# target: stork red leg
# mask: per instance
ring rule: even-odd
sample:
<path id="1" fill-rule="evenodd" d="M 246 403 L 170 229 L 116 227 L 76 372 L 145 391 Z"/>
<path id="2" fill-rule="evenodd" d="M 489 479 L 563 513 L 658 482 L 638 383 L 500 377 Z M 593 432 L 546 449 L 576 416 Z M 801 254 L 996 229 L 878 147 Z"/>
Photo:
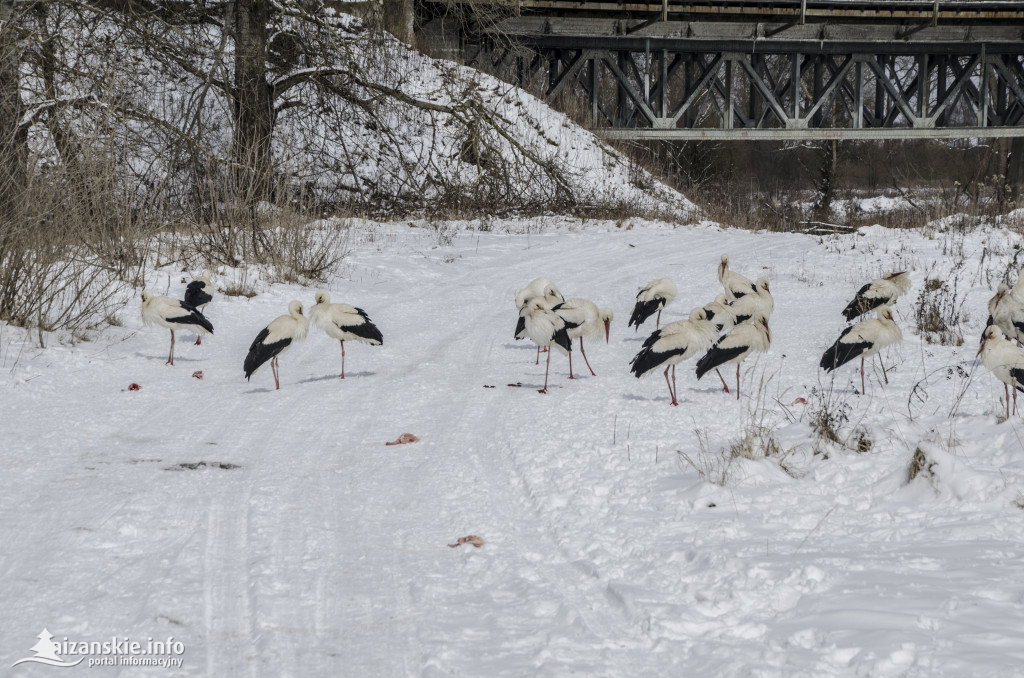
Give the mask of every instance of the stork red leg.
<path id="1" fill-rule="evenodd" d="M 197 338 L 195 344 L 196 345 L 201 345 L 201 336 L 197 336 Z"/>
<path id="2" fill-rule="evenodd" d="M 674 406 L 678 404 L 672 383 L 670 383 L 668 373 L 671 366 L 667 366 L 664 373 L 665 379 L 670 393 L 671 399 L 671 404 Z"/>
<path id="3" fill-rule="evenodd" d="M 546 367 L 544 387 L 537 392 L 541 393 L 547 393 L 547 387 L 548 375 L 550 363 L 551 352 L 549 350 L 548 353 Z"/>
<path id="4" fill-rule="evenodd" d="M 1010 390 L 1012 390 L 1013 398 L 1013 414 L 1016 415 L 1016 410 L 1017 390 L 1015 386 Z"/>
<path id="5" fill-rule="evenodd" d="M 736 397 L 738 401 L 740 397 L 740 363 L 737 363 L 736 370 Z"/>
<path id="6" fill-rule="evenodd" d="M 1006 417 L 1009 418 L 1010 416 L 1010 396 L 1008 388 L 1008 385 L 1004 383 L 1004 400 L 1006 407 Z"/>
<path id="7" fill-rule="evenodd" d="M 340 340 L 342 357 L 342 364 L 341 379 L 345 379 L 345 357 L 344 340 Z"/>
<path id="8" fill-rule="evenodd" d="M 271 367 L 272 371 L 275 381 L 275 388 L 279 390 L 280 386 L 279 381 L 278 365 L 278 361 L 277 356 L 274 356 L 271 361 Z"/>
<path id="9" fill-rule="evenodd" d="M 592 368 L 589 364 L 589 361 L 586 356 L 583 346 L 583 337 L 581 336 L 579 337 L 580 345 L 580 350 L 584 358 L 588 368 L 591 372 L 592 376 L 596 376 Z M 570 355 L 570 361 L 571 359 L 571 353 Z"/>
<path id="10" fill-rule="evenodd" d="M 673 399 L 673 403 L 678 406 L 677 398 L 676 375 L 676 371 L 674 363 L 672 369 L 672 379 Z"/>
<path id="11" fill-rule="evenodd" d="M 729 389 L 724 379 L 719 370 L 716 367 L 716 373 L 720 378 L 722 382 L 725 393 L 729 393 Z"/>
<path id="12" fill-rule="evenodd" d="M 170 350 L 168 359 L 165 364 L 166 365 L 168 364 L 173 366 L 174 364 L 173 359 L 174 351 L 175 337 L 174 330 L 170 330 L 171 335 L 171 339 Z"/>
<path id="13" fill-rule="evenodd" d="M 570 372 L 569 379 L 575 379 L 572 369 L 572 356 L 571 351 L 570 349 L 569 356 L 569 370 Z"/>

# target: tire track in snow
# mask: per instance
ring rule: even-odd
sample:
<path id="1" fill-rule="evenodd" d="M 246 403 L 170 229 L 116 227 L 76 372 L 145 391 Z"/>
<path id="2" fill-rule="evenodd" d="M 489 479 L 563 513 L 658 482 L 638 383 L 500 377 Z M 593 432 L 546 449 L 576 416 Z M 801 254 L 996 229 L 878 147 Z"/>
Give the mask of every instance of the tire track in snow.
<path id="1" fill-rule="evenodd" d="M 203 588 L 205 613 L 206 657 L 206 675 L 212 677 L 234 675 L 258 676 L 259 672 L 255 663 L 253 641 L 255 637 L 254 606 L 251 594 L 250 568 L 249 511 L 250 491 L 247 486 L 227 485 L 212 499 L 209 508 L 203 565 Z"/>

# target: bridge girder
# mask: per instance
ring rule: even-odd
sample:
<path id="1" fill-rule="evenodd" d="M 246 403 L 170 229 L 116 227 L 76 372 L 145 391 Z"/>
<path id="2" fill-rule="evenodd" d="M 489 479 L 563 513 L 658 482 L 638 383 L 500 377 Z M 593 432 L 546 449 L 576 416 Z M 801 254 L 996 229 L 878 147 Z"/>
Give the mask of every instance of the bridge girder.
<path id="1" fill-rule="evenodd" d="M 594 131 L 616 138 L 756 138 L 819 139 L 830 129 L 833 138 L 1024 136 L 1024 34 L 1018 22 L 954 25 L 895 22 L 881 24 L 676 21 L 564 16 L 512 16 L 481 39 L 491 63 L 505 66 L 520 84 L 538 87 L 548 102 L 584 104 Z M 493 37 L 513 38 L 514 48 Z"/>

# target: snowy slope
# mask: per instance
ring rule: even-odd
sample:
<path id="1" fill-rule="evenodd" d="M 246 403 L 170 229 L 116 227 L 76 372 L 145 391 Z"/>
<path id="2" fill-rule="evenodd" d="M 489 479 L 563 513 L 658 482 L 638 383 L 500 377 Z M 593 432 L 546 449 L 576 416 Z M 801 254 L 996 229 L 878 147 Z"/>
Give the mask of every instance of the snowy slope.
<path id="1" fill-rule="evenodd" d="M 333 298 L 366 309 L 385 335 L 384 346 L 347 345 L 346 380 L 339 381 L 339 346 L 318 331 L 281 357 L 281 391 L 265 366 L 247 384 L 240 366 L 251 339 L 294 298 L 312 303 L 313 289 L 264 284 L 254 299 L 218 297 L 207 310 L 217 333 L 197 348 L 180 334 L 174 368 L 165 366 L 168 332 L 141 328 L 135 299 L 120 314 L 125 324 L 88 343 L 36 351 L 11 327 L 0 328 L 0 439 L 4 440 L 5 491 L 0 494 L 0 647 L 7 665 L 28 656 L 44 626 L 59 640 L 174 638 L 185 645 L 182 668 L 92 668 L 89 675 L 166 676 L 1015 676 L 1024 676 L 1024 452 L 1019 417 L 999 424 L 1001 386 L 973 361 L 986 300 L 1022 239 L 1000 230 L 925 234 L 874 229 L 830 239 L 686 226 L 572 224 L 540 234 L 537 222 L 497 222 L 492 233 L 441 233 L 405 225 L 361 222 L 351 241 L 352 252 L 330 289 Z M 714 269 L 724 251 L 741 274 L 770 277 L 776 300 L 772 350 L 744 367 L 744 396 L 737 402 L 712 375 L 697 383 L 687 363 L 678 370 L 680 408 L 671 408 L 660 373 L 637 381 L 627 367 L 650 328 L 626 331 L 635 290 L 653 277 L 671 276 L 681 296 L 663 315 L 672 321 L 719 292 Z M 545 375 L 531 344 L 514 341 L 513 291 L 539 274 L 552 278 L 567 296 L 586 296 L 615 310 L 611 343 L 586 345 L 596 375 L 567 380 L 565 358 L 553 356 L 550 394 L 536 393 Z M 889 385 L 869 370 L 868 397 L 855 395 L 856 368 L 842 368 L 833 385 L 816 367 L 821 354 L 844 326 L 839 311 L 863 281 L 885 269 L 909 268 L 915 289 L 896 306 L 906 342 L 888 355 Z M 912 330 L 912 308 L 927 269 L 945 276 L 963 250 L 960 286 L 970 317 L 961 349 L 925 344 Z M 865 453 L 816 439 L 808 424 L 824 393 L 847 411 L 843 434 L 873 441 Z M 722 453 L 753 423 L 771 432 L 779 453 L 725 463 Z M 928 453 L 933 475 L 907 482 L 907 466 L 917 447 Z M 152 289 L 181 291 L 180 272 L 162 269 L 151 274 Z M 9 675 L 46 676 L 59 669 L 22 663 Z M 484 539 L 482 548 L 446 546 L 471 533 Z M 417 444 L 384 446 L 405 431 L 421 437 Z"/>

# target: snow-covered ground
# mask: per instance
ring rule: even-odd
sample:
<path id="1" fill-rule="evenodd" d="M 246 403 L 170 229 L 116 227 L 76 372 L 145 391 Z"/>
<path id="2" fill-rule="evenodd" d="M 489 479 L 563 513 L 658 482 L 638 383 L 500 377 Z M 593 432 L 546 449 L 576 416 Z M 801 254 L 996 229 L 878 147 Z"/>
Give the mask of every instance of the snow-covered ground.
<path id="1" fill-rule="evenodd" d="M 974 361 L 987 300 L 1022 239 L 992 227 L 961 235 L 873 229 L 833 238 L 723 230 L 714 225 L 586 224 L 561 225 L 490 222 L 488 233 L 361 223 L 354 226 L 350 255 L 328 288 L 333 298 L 365 308 L 384 334 L 384 346 L 347 345 L 346 380 L 339 380 L 339 345 L 317 331 L 282 357 L 280 392 L 266 366 L 245 382 L 241 362 L 256 332 L 297 298 L 310 307 L 314 288 L 261 284 L 254 298 L 218 296 L 207 310 L 217 333 L 197 347 L 180 333 L 174 367 L 165 366 L 168 331 L 141 328 L 136 298 L 120 313 L 123 324 L 85 343 L 34 350 L 18 330 L 0 326 L 0 393 L 4 488 L 0 495 L 0 665 L 31 657 L 44 627 L 59 641 L 166 640 L 182 642 L 181 667 L 77 667 L 90 675 L 157 676 L 1024 676 L 1024 440 L 1019 416 L 1002 423 L 1001 385 Z M 697 383 L 689 363 L 678 369 L 679 407 L 671 408 L 660 372 L 637 381 L 627 365 L 653 327 L 625 328 L 636 290 L 653 277 L 670 276 L 681 292 L 662 320 L 674 320 L 720 293 L 714 269 L 724 251 L 741 274 L 770 277 L 776 302 L 770 352 L 744 364 L 742 399 L 723 393 L 714 374 Z M 566 359 L 555 354 L 549 395 L 536 393 L 545 375 L 531 344 L 514 341 L 514 289 L 540 275 L 616 311 L 610 343 L 587 345 L 595 378 L 576 360 L 577 381 L 566 379 Z M 889 383 L 871 368 L 867 397 L 856 395 L 857 367 L 845 366 L 832 383 L 816 363 L 844 326 L 839 311 L 862 283 L 885 270 L 910 269 L 915 288 L 896 305 L 905 343 L 886 355 Z M 955 268 L 967 318 L 962 348 L 925 344 L 914 330 L 914 308 L 926 274 L 945 277 Z M 826 400 L 840 419 L 845 446 L 818 439 L 809 424 Z M 746 432 L 772 444 L 772 455 L 728 456 Z M 150 289 L 182 293 L 182 272 L 162 269 L 150 274 Z M 47 676 L 63 670 L 25 662 L 4 675 Z M 931 469 L 908 483 L 908 465 L 919 448 Z M 405 431 L 421 438 L 416 444 L 384 446 Z M 447 546 L 470 534 L 483 538 L 484 546 Z"/>

